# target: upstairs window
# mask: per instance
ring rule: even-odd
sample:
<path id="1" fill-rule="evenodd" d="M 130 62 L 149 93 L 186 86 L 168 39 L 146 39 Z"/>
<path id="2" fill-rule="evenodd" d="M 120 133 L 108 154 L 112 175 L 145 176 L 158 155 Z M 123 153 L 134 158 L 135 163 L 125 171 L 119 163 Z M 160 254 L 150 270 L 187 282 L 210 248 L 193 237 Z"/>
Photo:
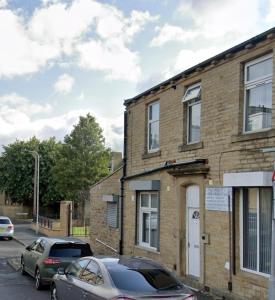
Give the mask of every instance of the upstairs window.
<path id="1" fill-rule="evenodd" d="M 153 152 L 159 150 L 159 102 L 154 102 L 148 106 L 148 152 Z"/>
<path id="2" fill-rule="evenodd" d="M 272 74 L 273 64 L 271 55 L 267 55 L 246 64 L 245 67 L 245 117 L 244 124 L 245 132 L 251 132 L 271 128 L 272 124 Z"/>
<path id="3" fill-rule="evenodd" d="M 195 143 L 200 141 L 200 129 L 201 107 L 201 88 L 200 83 L 199 83 L 188 87 L 183 98 L 183 102 L 187 102 L 187 142 L 188 144 Z"/>

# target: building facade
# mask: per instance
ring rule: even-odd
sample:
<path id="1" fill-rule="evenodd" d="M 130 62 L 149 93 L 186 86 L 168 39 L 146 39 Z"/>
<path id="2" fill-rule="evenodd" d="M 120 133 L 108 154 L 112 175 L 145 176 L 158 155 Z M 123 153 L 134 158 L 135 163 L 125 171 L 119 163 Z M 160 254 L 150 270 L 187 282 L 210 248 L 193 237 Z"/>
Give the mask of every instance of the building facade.
<path id="1" fill-rule="evenodd" d="M 123 230 L 123 254 L 148 256 L 161 262 L 173 269 L 190 284 L 196 287 L 204 287 L 217 294 L 226 295 L 235 299 L 266 299 L 271 260 L 272 183 L 271 179 L 275 154 L 267 150 L 275 145 L 275 104 L 274 71 L 275 27 L 204 62 L 197 65 L 133 98 L 126 100 L 125 146 L 126 172 L 124 179 Z"/>

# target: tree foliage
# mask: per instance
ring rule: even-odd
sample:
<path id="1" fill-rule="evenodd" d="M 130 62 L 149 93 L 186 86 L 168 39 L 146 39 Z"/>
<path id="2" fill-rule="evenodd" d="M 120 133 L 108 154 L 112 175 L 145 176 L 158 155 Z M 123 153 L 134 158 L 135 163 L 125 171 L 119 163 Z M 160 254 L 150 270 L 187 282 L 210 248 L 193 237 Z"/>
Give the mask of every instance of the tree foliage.
<path id="1" fill-rule="evenodd" d="M 64 143 L 56 142 L 55 138 L 51 138 L 47 140 L 41 141 L 34 137 L 27 141 L 21 141 L 17 140 L 13 143 L 3 147 L 3 152 L 0 158 L 0 190 L 5 192 L 13 202 L 21 203 L 32 206 L 33 202 L 33 195 L 34 159 L 29 151 L 37 151 L 40 156 L 40 178 L 39 182 L 40 196 L 40 206 L 55 207 L 59 201 L 64 199 L 69 200 L 76 200 L 78 194 L 82 191 L 87 191 L 90 186 L 108 174 L 109 170 L 110 154 L 110 149 L 106 148 L 102 131 L 95 119 L 89 114 L 84 117 L 80 117 L 79 122 L 74 128 L 71 133 L 64 138 Z"/>
<path id="2" fill-rule="evenodd" d="M 12 202 L 22 203 L 31 206 L 33 202 L 33 191 L 34 159 L 29 151 L 36 150 L 40 156 L 40 178 L 39 182 L 40 192 L 40 205 L 45 206 L 51 206 L 62 199 L 62 195 L 58 190 L 53 174 L 53 170 L 61 144 L 56 142 L 54 138 L 40 142 L 37 138 L 34 137 L 27 141 L 21 141 L 17 140 L 13 143 L 7 146 L 3 146 L 4 150 L 0 158 L 0 190 L 5 192 Z"/>
<path id="3" fill-rule="evenodd" d="M 64 138 L 64 143 L 60 149 L 59 158 L 54 169 L 54 177 L 57 183 L 58 188 L 65 196 L 67 200 L 76 200 L 78 192 L 89 189 L 88 188 L 93 184 L 109 173 L 110 153 L 110 149 L 105 146 L 105 142 L 101 128 L 92 115 L 88 114 L 84 117 L 80 117 L 79 122 L 74 128 L 71 133 Z"/>

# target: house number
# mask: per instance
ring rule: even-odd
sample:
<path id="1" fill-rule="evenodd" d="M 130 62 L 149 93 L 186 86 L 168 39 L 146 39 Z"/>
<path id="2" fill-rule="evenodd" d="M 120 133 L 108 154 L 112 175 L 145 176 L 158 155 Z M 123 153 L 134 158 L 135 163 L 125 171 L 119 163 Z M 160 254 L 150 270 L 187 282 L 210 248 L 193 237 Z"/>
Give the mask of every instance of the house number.
<path id="1" fill-rule="evenodd" d="M 192 217 L 192 219 L 199 219 L 200 218 L 200 214 L 199 211 L 194 211 Z"/>

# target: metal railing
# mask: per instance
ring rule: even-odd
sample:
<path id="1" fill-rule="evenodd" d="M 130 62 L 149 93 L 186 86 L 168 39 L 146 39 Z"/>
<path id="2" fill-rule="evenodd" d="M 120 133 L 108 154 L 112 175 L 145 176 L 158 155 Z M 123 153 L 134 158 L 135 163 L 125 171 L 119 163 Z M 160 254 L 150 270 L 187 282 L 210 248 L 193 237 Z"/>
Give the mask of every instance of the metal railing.
<path id="1" fill-rule="evenodd" d="M 97 242 L 101 244 L 109 249 L 117 254 L 118 254 L 118 250 L 115 249 L 102 241 L 96 238 L 96 242 Z"/>

